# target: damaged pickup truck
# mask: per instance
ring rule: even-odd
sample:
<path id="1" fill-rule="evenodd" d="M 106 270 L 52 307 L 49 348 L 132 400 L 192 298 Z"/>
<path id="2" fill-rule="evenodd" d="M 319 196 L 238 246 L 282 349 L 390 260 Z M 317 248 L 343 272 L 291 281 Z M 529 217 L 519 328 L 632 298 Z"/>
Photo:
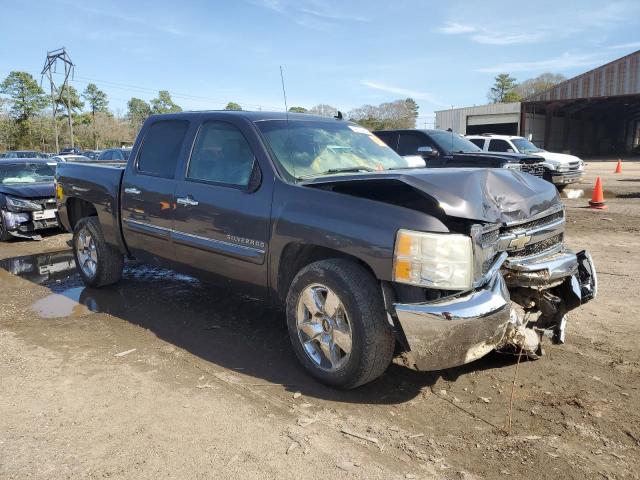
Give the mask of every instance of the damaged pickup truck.
<path id="1" fill-rule="evenodd" d="M 549 336 L 554 343 L 563 343 L 568 312 L 597 296 L 596 272 L 587 252 L 571 252 L 564 244 L 565 212 L 554 186 L 529 174 L 503 169 L 415 169 L 367 130 L 344 120 L 301 114 L 211 111 L 152 116 L 144 123 L 125 168 L 70 163 L 58 165 L 56 192 L 60 221 L 73 235 L 73 251 L 83 282 L 96 288 L 119 281 L 126 257 L 198 275 L 218 285 L 283 306 L 293 349 L 305 369 L 321 382 L 348 389 L 370 382 L 383 373 L 395 355 L 401 355 L 406 366 L 420 370 L 439 370 L 468 363 L 497 348 L 539 356 L 541 336 Z"/>

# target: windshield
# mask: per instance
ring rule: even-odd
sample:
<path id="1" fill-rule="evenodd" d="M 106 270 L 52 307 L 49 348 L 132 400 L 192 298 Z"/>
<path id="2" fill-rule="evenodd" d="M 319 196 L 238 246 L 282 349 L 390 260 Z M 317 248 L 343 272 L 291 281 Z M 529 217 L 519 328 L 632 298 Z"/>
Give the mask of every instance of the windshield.
<path id="1" fill-rule="evenodd" d="M 349 171 L 368 171 L 407 168 L 411 167 L 409 162 L 398 155 L 381 140 L 365 128 L 345 122 L 267 120 L 255 122 L 265 137 L 280 166 L 291 176 L 298 179 Z"/>
<path id="2" fill-rule="evenodd" d="M 25 183 L 48 182 L 53 181 L 55 173 L 55 166 L 49 165 L 45 163 L 19 163 L 15 164 L 0 164 L 0 182 L 4 184 L 18 184 Z"/>
<path id="3" fill-rule="evenodd" d="M 513 138 L 511 141 L 517 149 L 519 153 L 527 153 L 527 154 L 531 153 L 542 152 L 543 151 L 528 140 L 521 138 Z"/>
<path id="4" fill-rule="evenodd" d="M 467 139 L 454 132 L 442 131 L 436 132 L 429 132 L 430 138 L 436 143 L 439 148 L 448 154 L 457 153 L 470 153 L 483 152 L 480 148 Z"/>

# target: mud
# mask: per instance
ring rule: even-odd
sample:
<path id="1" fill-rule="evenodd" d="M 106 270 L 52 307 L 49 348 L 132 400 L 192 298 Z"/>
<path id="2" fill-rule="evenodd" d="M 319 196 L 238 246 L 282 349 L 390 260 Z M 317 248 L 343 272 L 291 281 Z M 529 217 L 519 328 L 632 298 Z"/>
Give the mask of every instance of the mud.
<path id="1" fill-rule="evenodd" d="M 571 189 L 589 191 L 599 174 L 604 180 L 608 211 L 585 209 L 590 195 L 567 199 L 567 237 L 571 246 L 589 248 L 600 273 L 600 298 L 570 315 L 566 346 L 545 345 L 546 354 L 540 361 L 521 361 L 515 383 L 511 435 L 505 433 L 517 358 L 495 353 L 461 368 L 421 375 L 395 362 L 380 380 L 351 392 L 334 391 L 311 380 L 298 365 L 291 350 L 282 313 L 176 272 L 127 263 L 121 283 L 95 290 L 82 286 L 67 248 L 68 235 L 51 236 L 38 243 L 18 241 L 0 245 L 0 436 L 0 478 L 329 478 L 638 478 L 640 451 L 640 323 L 640 303 L 636 280 L 640 275 L 640 199 L 619 196 L 637 194 L 640 164 L 625 162 L 622 175 L 613 175 L 613 163 L 589 163 L 586 180 Z M 121 358 L 113 355 L 135 349 Z"/>

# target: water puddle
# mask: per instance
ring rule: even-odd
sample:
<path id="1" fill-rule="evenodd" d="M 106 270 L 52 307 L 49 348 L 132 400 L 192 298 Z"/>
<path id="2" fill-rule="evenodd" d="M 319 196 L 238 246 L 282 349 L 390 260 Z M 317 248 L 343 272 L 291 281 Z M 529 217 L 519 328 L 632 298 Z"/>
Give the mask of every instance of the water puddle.
<path id="1" fill-rule="evenodd" d="M 48 282 L 67 279 L 75 273 L 76 268 L 73 253 L 69 250 L 41 254 L 17 257 L 0 260 L 0 268 L 11 274 L 25 279 L 37 284 L 44 284 Z"/>
<path id="2" fill-rule="evenodd" d="M 95 311 L 80 302 L 81 296 L 86 287 L 76 287 L 65 290 L 60 293 L 53 293 L 35 302 L 30 308 L 42 318 L 58 318 L 65 317 L 76 318 L 86 315 Z"/>

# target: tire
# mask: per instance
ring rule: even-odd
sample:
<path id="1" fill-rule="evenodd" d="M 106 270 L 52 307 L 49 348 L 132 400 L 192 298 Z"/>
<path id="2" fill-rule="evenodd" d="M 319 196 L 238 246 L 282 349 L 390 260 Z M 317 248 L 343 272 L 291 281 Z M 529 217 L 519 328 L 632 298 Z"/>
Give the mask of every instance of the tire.
<path id="1" fill-rule="evenodd" d="M 4 217 L 2 213 L 2 211 L 0 211 L 0 242 L 5 242 L 11 239 L 12 235 L 7 231 L 4 221 Z"/>
<path id="2" fill-rule="evenodd" d="M 295 277 L 289 289 L 286 304 L 286 312 L 289 335 L 297 358 L 308 372 L 319 381 L 328 385 L 345 389 L 355 388 L 372 381 L 384 373 L 392 360 L 395 344 L 395 337 L 387 319 L 381 292 L 376 281 L 369 272 L 355 262 L 342 259 L 330 259 L 316 262 L 304 267 Z M 348 332 L 350 343 L 345 340 Z"/>
<path id="3" fill-rule="evenodd" d="M 124 262 L 124 255 L 106 243 L 97 217 L 87 217 L 78 221 L 74 228 L 72 246 L 78 272 L 86 286 L 99 287 L 109 285 L 119 281 L 122 274 Z"/>

